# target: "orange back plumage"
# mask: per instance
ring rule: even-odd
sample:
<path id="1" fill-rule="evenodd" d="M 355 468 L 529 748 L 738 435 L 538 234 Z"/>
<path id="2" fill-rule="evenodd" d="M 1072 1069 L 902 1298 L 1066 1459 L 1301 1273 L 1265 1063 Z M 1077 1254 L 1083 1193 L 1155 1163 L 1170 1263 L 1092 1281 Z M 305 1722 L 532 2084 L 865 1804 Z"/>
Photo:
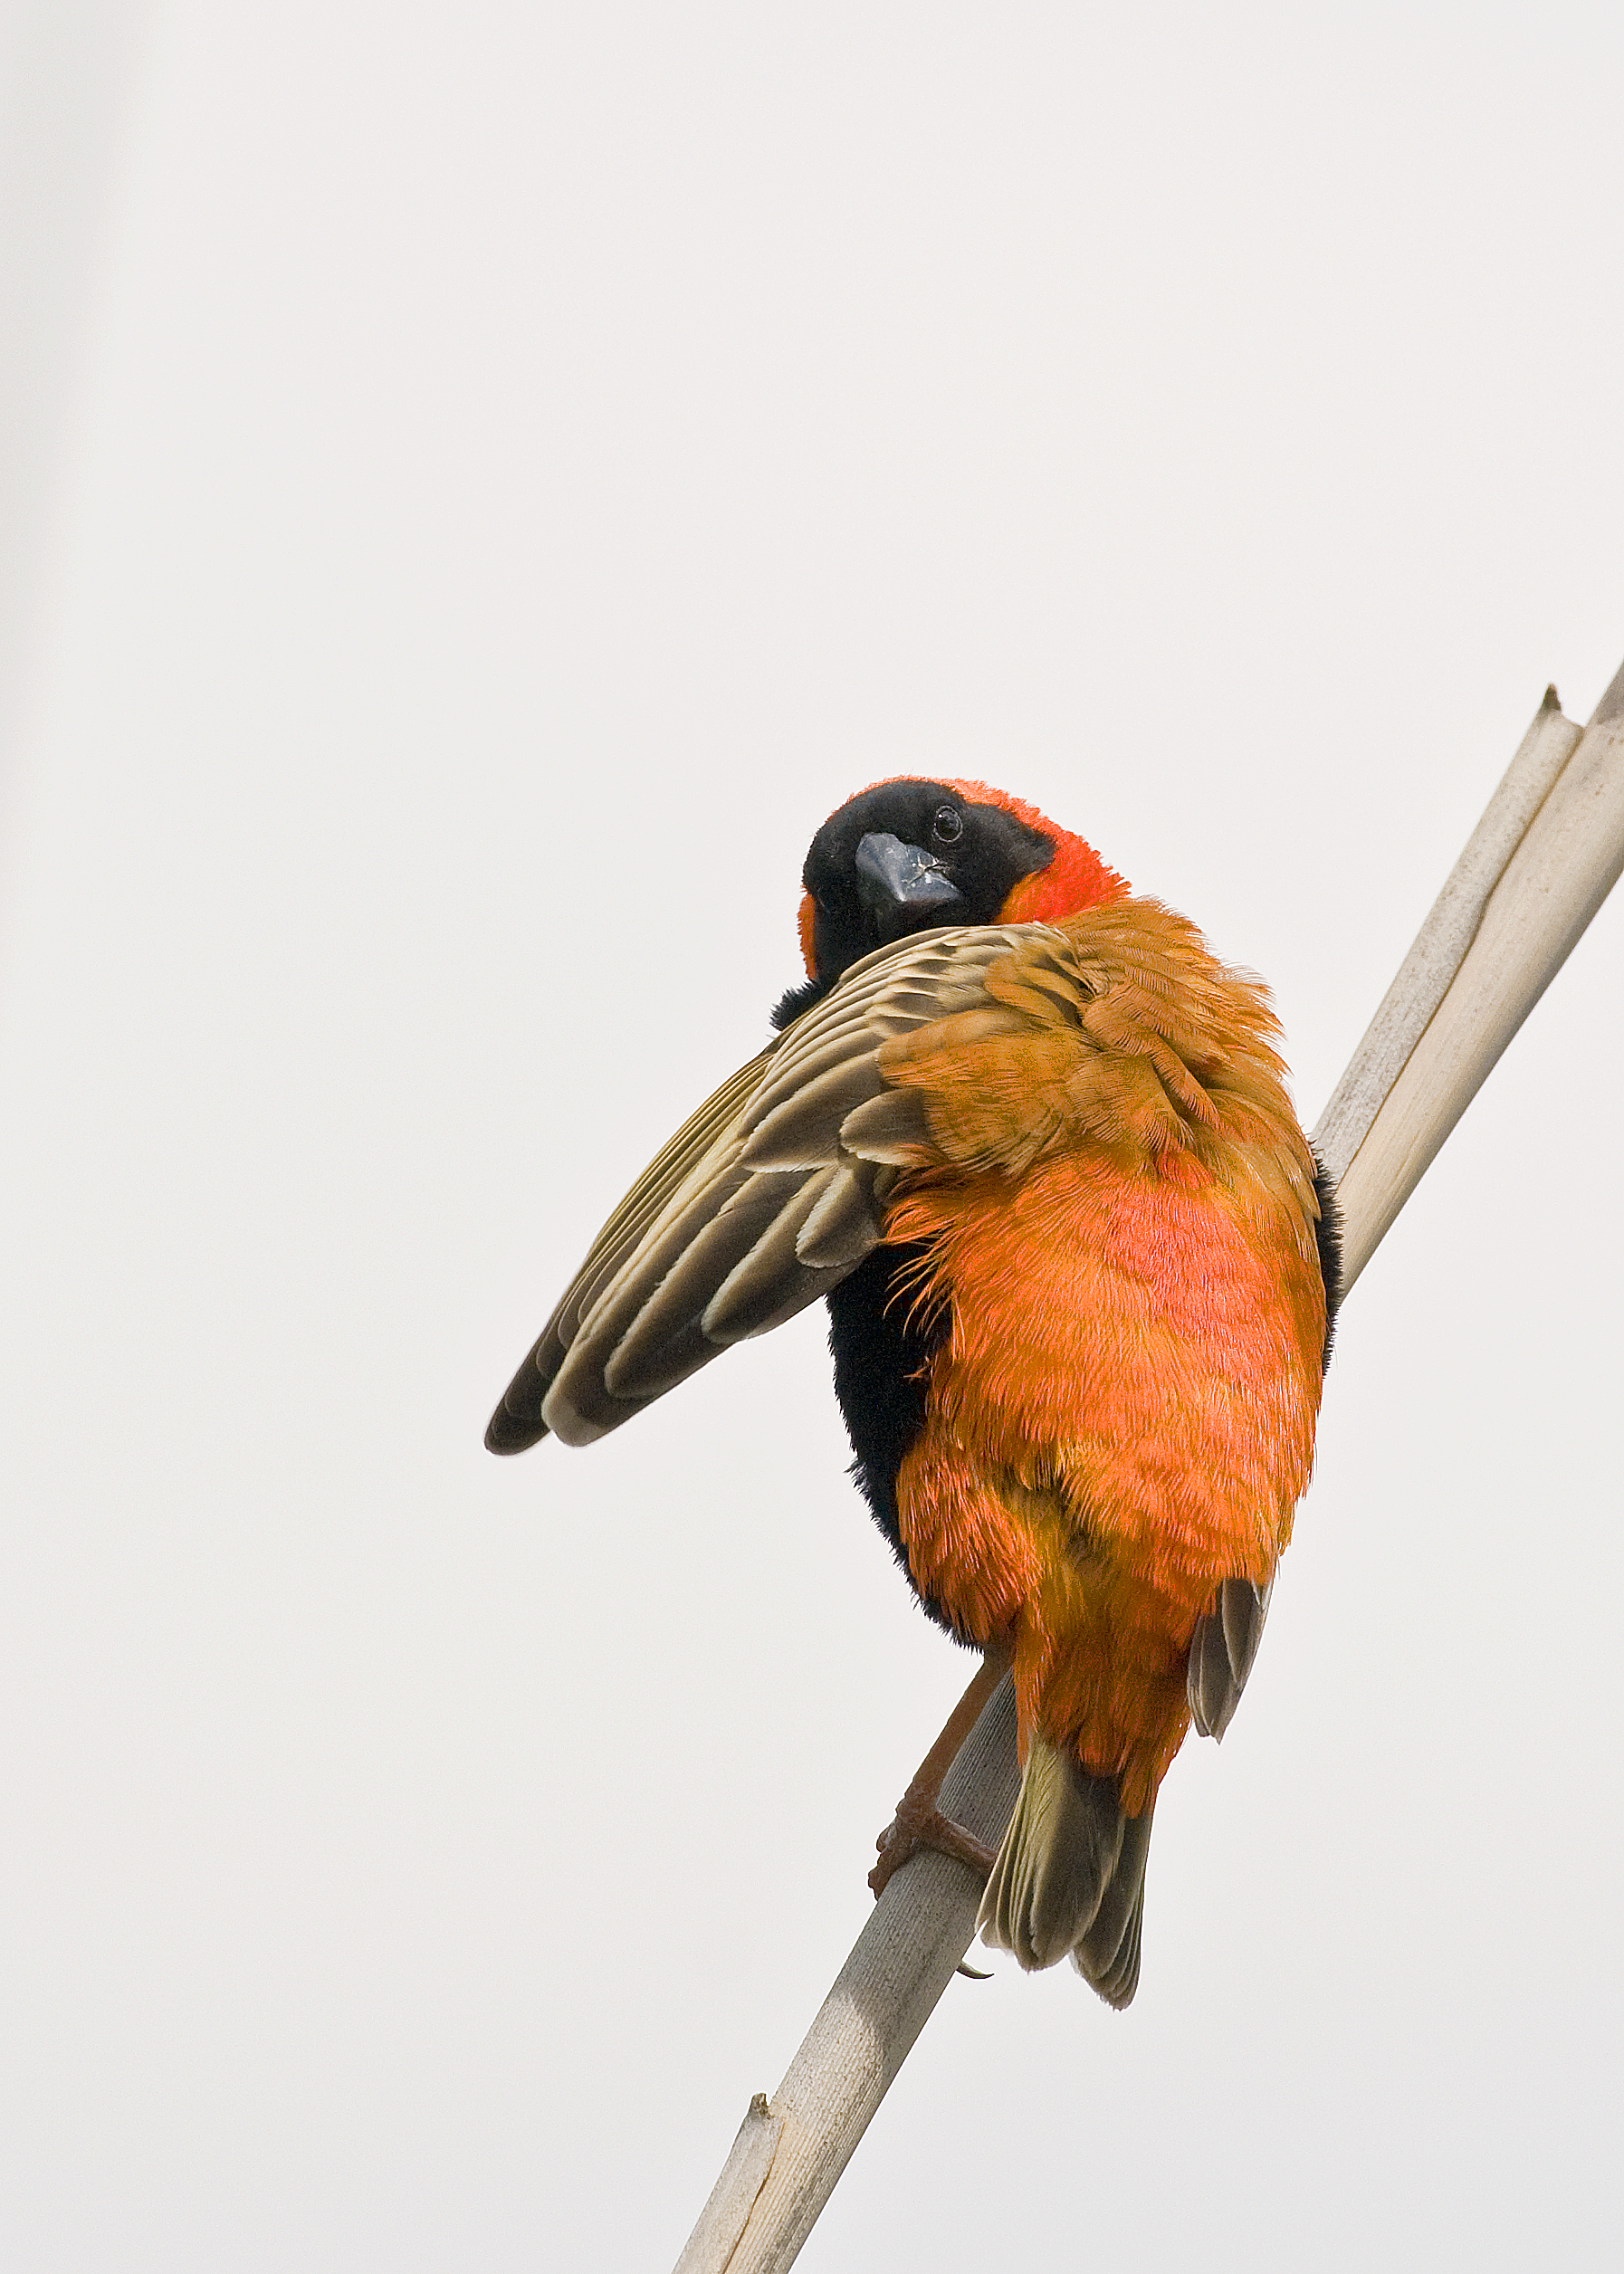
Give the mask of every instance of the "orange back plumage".
<path id="1" fill-rule="evenodd" d="M 1146 1807 L 1188 1725 L 1183 1668 L 1194 1627 L 1227 1575 L 1269 1581 L 1309 1475 L 1325 1320 L 1312 1159 L 1285 1091 L 1274 1019 L 1259 985 L 1217 964 L 1193 927 L 1156 903 L 1120 898 L 1062 922 L 1084 985 L 1082 1003 L 1048 1014 L 1017 955 L 987 991 L 1027 1022 L 1019 1028 L 989 1009 L 946 1018 L 884 1046 L 885 1080 L 922 1093 L 935 1161 L 901 1185 L 886 1220 L 887 1239 L 921 1244 L 920 1300 L 951 1311 L 951 1337 L 934 1360 L 928 1423 L 898 1479 L 905 1543 L 915 1575 L 979 1641 L 1014 1627 L 1022 1719 L 1076 1744 L 1091 1771 L 1119 1775 L 1129 1811 Z"/>

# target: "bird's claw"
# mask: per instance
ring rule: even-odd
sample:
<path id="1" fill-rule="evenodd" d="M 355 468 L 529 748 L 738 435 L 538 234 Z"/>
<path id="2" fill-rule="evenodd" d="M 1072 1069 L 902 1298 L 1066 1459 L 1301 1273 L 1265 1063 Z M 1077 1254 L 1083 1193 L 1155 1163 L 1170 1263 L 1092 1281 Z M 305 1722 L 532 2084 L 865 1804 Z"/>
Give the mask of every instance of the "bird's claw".
<path id="1" fill-rule="evenodd" d="M 922 1847 L 931 1848 L 963 1861 L 986 1877 L 991 1873 L 996 1853 L 973 1837 L 965 1828 L 942 1815 L 932 1799 L 916 1795 L 912 1789 L 899 1804 L 893 1820 L 876 1839 L 878 1859 L 868 1876 L 868 1884 L 877 1899 L 893 1875 Z"/>

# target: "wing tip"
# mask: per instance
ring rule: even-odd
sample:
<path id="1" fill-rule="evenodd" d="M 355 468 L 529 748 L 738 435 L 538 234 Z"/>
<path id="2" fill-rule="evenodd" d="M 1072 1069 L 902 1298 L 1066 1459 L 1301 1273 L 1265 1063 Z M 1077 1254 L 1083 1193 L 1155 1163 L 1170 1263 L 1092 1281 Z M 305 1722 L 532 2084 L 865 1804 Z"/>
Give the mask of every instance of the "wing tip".
<path id="1" fill-rule="evenodd" d="M 539 1410 L 530 1416 L 515 1413 L 505 1400 L 492 1415 L 484 1437 L 484 1448 L 494 1456 L 511 1456 L 526 1450 L 549 1434 L 549 1428 Z"/>

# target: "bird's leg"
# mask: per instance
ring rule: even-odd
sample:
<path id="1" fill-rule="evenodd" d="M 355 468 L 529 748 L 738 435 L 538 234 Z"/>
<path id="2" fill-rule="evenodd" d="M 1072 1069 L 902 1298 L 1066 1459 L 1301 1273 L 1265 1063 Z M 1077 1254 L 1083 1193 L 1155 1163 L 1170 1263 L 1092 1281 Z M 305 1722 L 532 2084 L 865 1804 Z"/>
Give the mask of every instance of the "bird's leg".
<path id="1" fill-rule="evenodd" d="M 1011 1662 L 1012 1649 L 1006 1642 L 991 1644 L 983 1660 L 898 1803 L 893 1822 L 877 1838 L 878 1860 L 867 1877 L 876 1899 L 894 1872 L 921 1847 L 929 1847 L 955 1857 L 989 1875 L 996 1854 L 960 1825 L 942 1816 L 937 1805 L 941 1784 L 957 1753 Z"/>

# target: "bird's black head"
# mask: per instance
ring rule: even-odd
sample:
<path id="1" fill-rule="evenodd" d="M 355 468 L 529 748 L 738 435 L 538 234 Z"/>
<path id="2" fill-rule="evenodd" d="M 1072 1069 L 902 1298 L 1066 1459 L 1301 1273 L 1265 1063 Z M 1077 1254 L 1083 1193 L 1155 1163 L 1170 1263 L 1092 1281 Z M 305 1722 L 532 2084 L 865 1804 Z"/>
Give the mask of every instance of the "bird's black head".
<path id="1" fill-rule="evenodd" d="M 995 922 L 1020 881 L 1046 868 L 1054 858 L 1057 839 L 991 798 L 998 793 L 965 794 L 968 785 L 900 779 L 865 790 L 839 809 L 815 836 L 803 871 L 802 938 L 809 975 L 807 984 L 788 991 L 772 1015 L 780 1028 L 826 994 L 848 967 L 865 955 L 924 928 Z"/>

